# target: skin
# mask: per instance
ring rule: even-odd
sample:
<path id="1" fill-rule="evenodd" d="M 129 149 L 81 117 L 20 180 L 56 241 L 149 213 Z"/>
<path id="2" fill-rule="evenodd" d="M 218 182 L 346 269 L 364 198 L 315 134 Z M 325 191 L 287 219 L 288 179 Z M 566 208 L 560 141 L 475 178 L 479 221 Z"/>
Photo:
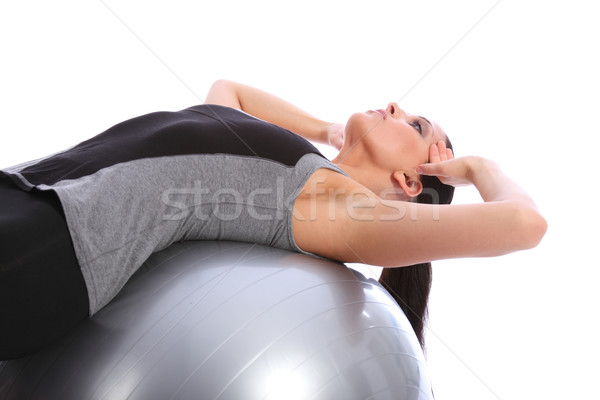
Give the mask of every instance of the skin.
<path id="1" fill-rule="evenodd" d="M 351 116 L 346 125 L 344 135 L 346 139 L 340 153 L 332 162 L 344 170 L 358 182 L 367 187 L 381 197 L 384 192 L 387 198 L 394 198 L 406 200 L 419 194 L 422 190 L 419 174 L 415 171 L 418 166 L 429 161 L 430 146 L 442 142 L 442 152 L 446 153 L 445 142 L 446 135 L 439 125 L 422 117 L 408 114 L 395 103 L 389 103 L 385 110 L 356 113 Z"/>
<path id="2" fill-rule="evenodd" d="M 408 114 L 393 103 L 389 103 L 384 113 L 371 111 L 353 114 L 345 125 L 323 121 L 268 93 L 235 82 L 220 80 L 211 87 L 206 102 L 240 109 L 252 115 L 290 130 L 310 140 L 334 145 L 341 153 L 332 161 L 350 176 L 326 169 L 318 169 L 307 181 L 294 204 L 293 233 L 296 243 L 303 250 L 345 262 L 357 262 L 388 267 L 396 267 L 447 258 L 496 256 L 534 247 L 539 243 L 546 231 L 546 223 L 530 196 L 501 171 L 495 162 L 475 156 L 454 158 L 443 142 L 446 133 L 435 123 L 431 126 L 417 116 Z M 454 185 L 475 185 L 484 203 L 438 206 L 403 201 L 419 194 L 423 189 L 420 179 L 421 174 L 436 176 L 444 183 Z M 417 120 L 422 120 L 423 135 L 416 128 Z"/>

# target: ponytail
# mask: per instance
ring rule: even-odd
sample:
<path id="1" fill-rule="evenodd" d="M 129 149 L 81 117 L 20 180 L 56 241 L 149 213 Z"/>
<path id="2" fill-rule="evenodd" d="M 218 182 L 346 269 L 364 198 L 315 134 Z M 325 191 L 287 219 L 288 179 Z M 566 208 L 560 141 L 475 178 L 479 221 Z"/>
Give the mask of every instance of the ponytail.
<path id="1" fill-rule="evenodd" d="M 422 348 L 425 349 L 424 330 L 428 315 L 428 302 L 432 281 L 432 269 L 431 262 L 409 266 L 393 268 L 384 268 L 380 277 L 379 282 L 394 298 L 410 322 Z M 436 177 L 422 175 L 421 180 L 424 190 L 415 199 L 417 203 L 434 204 L 451 204 L 454 192 L 454 187 L 444 184 Z M 453 149 L 450 141 L 446 136 L 446 144 L 448 148 Z"/>
<path id="2" fill-rule="evenodd" d="M 380 277 L 379 282 L 389 293 L 396 301 L 408 319 L 417 337 L 422 348 L 425 349 L 424 330 L 428 315 L 428 301 L 432 280 L 432 274 L 431 263 L 424 263 L 410 266 L 391 268 L 384 268 Z"/>

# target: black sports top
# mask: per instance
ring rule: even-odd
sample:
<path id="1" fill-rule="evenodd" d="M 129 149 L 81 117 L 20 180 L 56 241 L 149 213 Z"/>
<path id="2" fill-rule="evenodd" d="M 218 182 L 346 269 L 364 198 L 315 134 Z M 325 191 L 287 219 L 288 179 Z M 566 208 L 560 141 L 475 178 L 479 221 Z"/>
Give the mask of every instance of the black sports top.
<path id="1" fill-rule="evenodd" d="M 295 199 L 308 178 L 319 168 L 326 168 L 345 173 L 319 153 L 313 145 L 294 133 L 231 108 L 214 105 L 199 105 L 176 112 L 155 112 L 119 123 L 104 132 L 61 153 L 3 170 L 22 189 L 54 190 L 61 200 L 77 256 L 89 293 L 91 315 L 109 302 L 150 254 L 180 240 L 231 240 L 251 242 L 303 252 L 295 243 L 292 233 L 292 215 Z"/>

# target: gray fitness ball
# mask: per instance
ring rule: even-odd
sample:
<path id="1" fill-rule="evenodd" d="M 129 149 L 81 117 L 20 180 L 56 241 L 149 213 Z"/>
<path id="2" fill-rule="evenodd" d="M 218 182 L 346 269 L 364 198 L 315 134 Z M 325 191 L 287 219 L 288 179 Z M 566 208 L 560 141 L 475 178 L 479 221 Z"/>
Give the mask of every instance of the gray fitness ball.
<path id="1" fill-rule="evenodd" d="M 430 383 L 426 373 L 422 351 L 407 319 L 394 301 L 378 283 L 338 263 L 268 247 L 232 242 L 182 242 L 153 255 L 112 302 L 58 343 L 30 357 L 0 363 L 0 399 L 128 399 L 132 400 L 167 399 L 341 399 L 432 399 Z"/>

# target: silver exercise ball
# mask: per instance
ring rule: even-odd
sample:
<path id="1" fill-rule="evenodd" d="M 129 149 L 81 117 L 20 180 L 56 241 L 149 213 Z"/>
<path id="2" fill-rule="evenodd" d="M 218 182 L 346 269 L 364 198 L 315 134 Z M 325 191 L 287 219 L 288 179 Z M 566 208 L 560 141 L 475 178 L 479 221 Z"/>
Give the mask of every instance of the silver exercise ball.
<path id="1" fill-rule="evenodd" d="M 0 399 L 127 399 L 131 400 L 168 399 L 343 399 L 432 399 L 430 383 L 426 373 L 422 351 L 407 319 L 395 302 L 378 283 L 341 264 L 309 256 L 256 245 L 232 242 L 182 242 L 152 256 L 111 303 L 58 343 L 30 357 L 0 363 Z"/>

